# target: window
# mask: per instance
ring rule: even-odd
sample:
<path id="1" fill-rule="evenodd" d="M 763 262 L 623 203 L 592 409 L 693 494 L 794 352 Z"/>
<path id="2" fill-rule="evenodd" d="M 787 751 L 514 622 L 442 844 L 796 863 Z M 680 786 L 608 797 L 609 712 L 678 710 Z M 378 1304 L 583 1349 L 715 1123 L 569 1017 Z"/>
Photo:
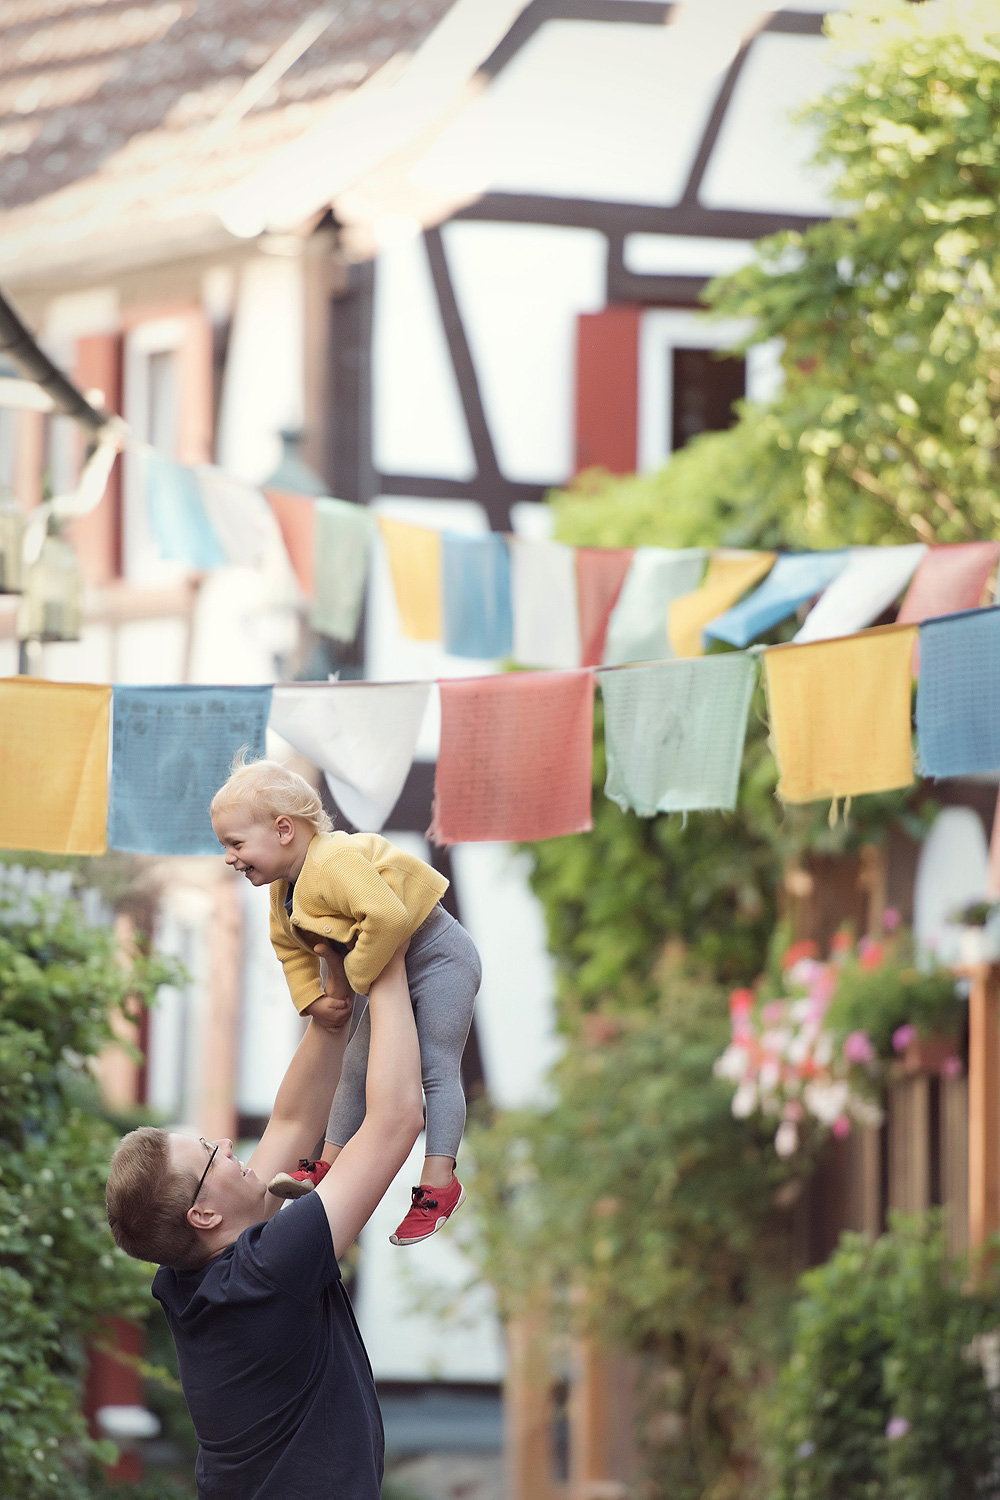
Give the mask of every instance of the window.
<path id="1" fill-rule="evenodd" d="M 735 403 L 744 397 L 746 387 L 745 362 L 741 357 L 721 357 L 712 349 L 675 347 L 669 353 L 672 363 L 671 451 L 679 450 L 700 433 L 726 430 L 736 422 Z"/>

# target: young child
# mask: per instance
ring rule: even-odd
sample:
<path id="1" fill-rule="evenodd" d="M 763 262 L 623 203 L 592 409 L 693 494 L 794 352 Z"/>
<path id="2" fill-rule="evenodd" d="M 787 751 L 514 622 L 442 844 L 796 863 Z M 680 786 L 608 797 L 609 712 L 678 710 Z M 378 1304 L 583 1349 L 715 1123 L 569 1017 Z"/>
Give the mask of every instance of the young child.
<path id="1" fill-rule="evenodd" d="M 466 1118 L 460 1066 L 481 978 L 480 956 L 467 932 L 439 904 L 449 882 L 422 861 L 375 834 L 335 832 L 316 792 L 302 777 L 273 761 L 244 762 L 240 757 L 211 803 L 212 824 L 231 865 L 255 886 L 270 884 L 270 934 L 298 1012 L 323 1024 L 341 1024 L 334 1001 L 324 993 L 319 951 L 342 952 L 346 976 L 357 996 L 364 996 L 402 942 L 409 941 L 405 964 L 420 1048 L 426 1123 L 426 1157 L 419 1185 L 413 1189 L 411 1208 L 390 1239 L 396 1246 L 415 1243 L 435 1233 L 466 1196 L 453 1171 Z M 301 1170 L 268 1185 L 280 1196 L 298 1196 L 312 1188 L 363 1122 L 370 1024 L 366 1006 L 345 1053 L 320 1163 L 301 1163 Z"/>

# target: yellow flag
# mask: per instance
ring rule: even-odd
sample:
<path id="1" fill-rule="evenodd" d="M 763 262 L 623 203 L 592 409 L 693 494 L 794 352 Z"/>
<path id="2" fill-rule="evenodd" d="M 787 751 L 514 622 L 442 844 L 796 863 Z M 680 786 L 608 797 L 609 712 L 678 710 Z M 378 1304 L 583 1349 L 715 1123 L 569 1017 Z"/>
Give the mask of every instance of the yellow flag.
<path id="1" fill-rule="evenodd" d="M 100 854 L 106 851 L 110 686 L 56 683 L 24 677 L 0 680 L 0 847 L 72 854 Z"/>
<path id="2" fill-rule="evenodd" d="M 702 630 L 712 620 L 726 611 L 769 572 L 775 561 L 775 553 L 720 549 L 713 552 L 702 585 L 693 592 L 675 599 L 669 607 L 668 632 L 671 645 L 677 657 L 691 657 L 703 654 Z"/>
<path id="3" fill-rule="evenodd" d="M 891 790 L 911 784 L 913 777 L 911 722 L 911 664 L 917 629 L 912 626 L 887 626 L 832 640 L 798 645 L 794 643 L 769 649 L 764 653 L 772 745 L 780 769 L 779 797 L 795 803 Z"/>
<path id="4" fill-rule="evenodd" d="M 387 550 L 397 605 L 403 633 L 412 639 L 437 641 L 442 639 L 441 581 L 441 539 L 438 530 L 408 524 L 380 516 L 377 521 Z"/>

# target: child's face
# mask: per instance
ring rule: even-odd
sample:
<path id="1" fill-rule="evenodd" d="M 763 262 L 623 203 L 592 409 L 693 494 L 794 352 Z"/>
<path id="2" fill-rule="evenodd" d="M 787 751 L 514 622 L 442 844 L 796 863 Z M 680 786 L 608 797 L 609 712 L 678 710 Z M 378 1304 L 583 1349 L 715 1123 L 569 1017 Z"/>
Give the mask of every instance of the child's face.
<path id="1" fill-rule="evenodd" d="M 288 877 L 289 845 L 294 835 L 294 825 L 289 817 L 280 817 L 269 823 L 256 822 L 251 811 L 245 808 L 235 807 L 219 813 L 213 818 L 213 828 L 225 851 L 226 863 L 245 876 L 255 887 Z"/>

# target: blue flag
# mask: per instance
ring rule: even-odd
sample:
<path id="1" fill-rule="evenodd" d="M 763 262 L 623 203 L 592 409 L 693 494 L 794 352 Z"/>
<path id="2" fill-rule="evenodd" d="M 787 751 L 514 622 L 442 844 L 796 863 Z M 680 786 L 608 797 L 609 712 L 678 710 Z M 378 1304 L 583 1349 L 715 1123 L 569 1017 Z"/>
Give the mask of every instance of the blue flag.
<path id="1" fill-rule="evenodd" d="M 1000 771 L 1000 609 L 995 607 L 939 617 L 920 625 L 920 670 L 916 714 L 920 766 L 924 774 L 938 778 Z"/>
<path id="2" fill-rule="evenodd" d="M 739 648 L 744 648 L 790 615 L 799 607 L 823 591 L 844 568 L 848 560 L 847 550 L 834 552 L 779 555 L 765 581 L 748 597 L 711 621 L 704 629 L 704 634 L 724 641 Z"/>
<path id="3" fill-rule="evenodd" d="M 228 559 L 208 515 L 197 475 L 193 469 L 173 461 L 150 449 L 143 454 L 143 468 L 148 512 L 151 526 L 161 558 L 183 563 L 192 568 L 207 570 L 225 564 Z"/>
<path id="4" fill-rule="evenodd" d="M 510 559 L 506 543 L 497 532 L 474 535 L 445 532 L 442 536 L 442 582 L 445 650 L 457 656 L 487 659 L 509 656 L 513 648 Z"/>
<path id="5" fill-rule="evenodd" d="M 108 829 L 108 846 L 120 850 L 153 854 L 203 855 L 220 853 L 221 848 L 211 826 L 209 807 L 212 797 L 227 778 L 233 757 L 245 745 L 253 757 L 263 756 L 272 689 L 268 686 L 226 687 L 178 686 L 115 686 L 113 693 L 113 730 Z"/>

